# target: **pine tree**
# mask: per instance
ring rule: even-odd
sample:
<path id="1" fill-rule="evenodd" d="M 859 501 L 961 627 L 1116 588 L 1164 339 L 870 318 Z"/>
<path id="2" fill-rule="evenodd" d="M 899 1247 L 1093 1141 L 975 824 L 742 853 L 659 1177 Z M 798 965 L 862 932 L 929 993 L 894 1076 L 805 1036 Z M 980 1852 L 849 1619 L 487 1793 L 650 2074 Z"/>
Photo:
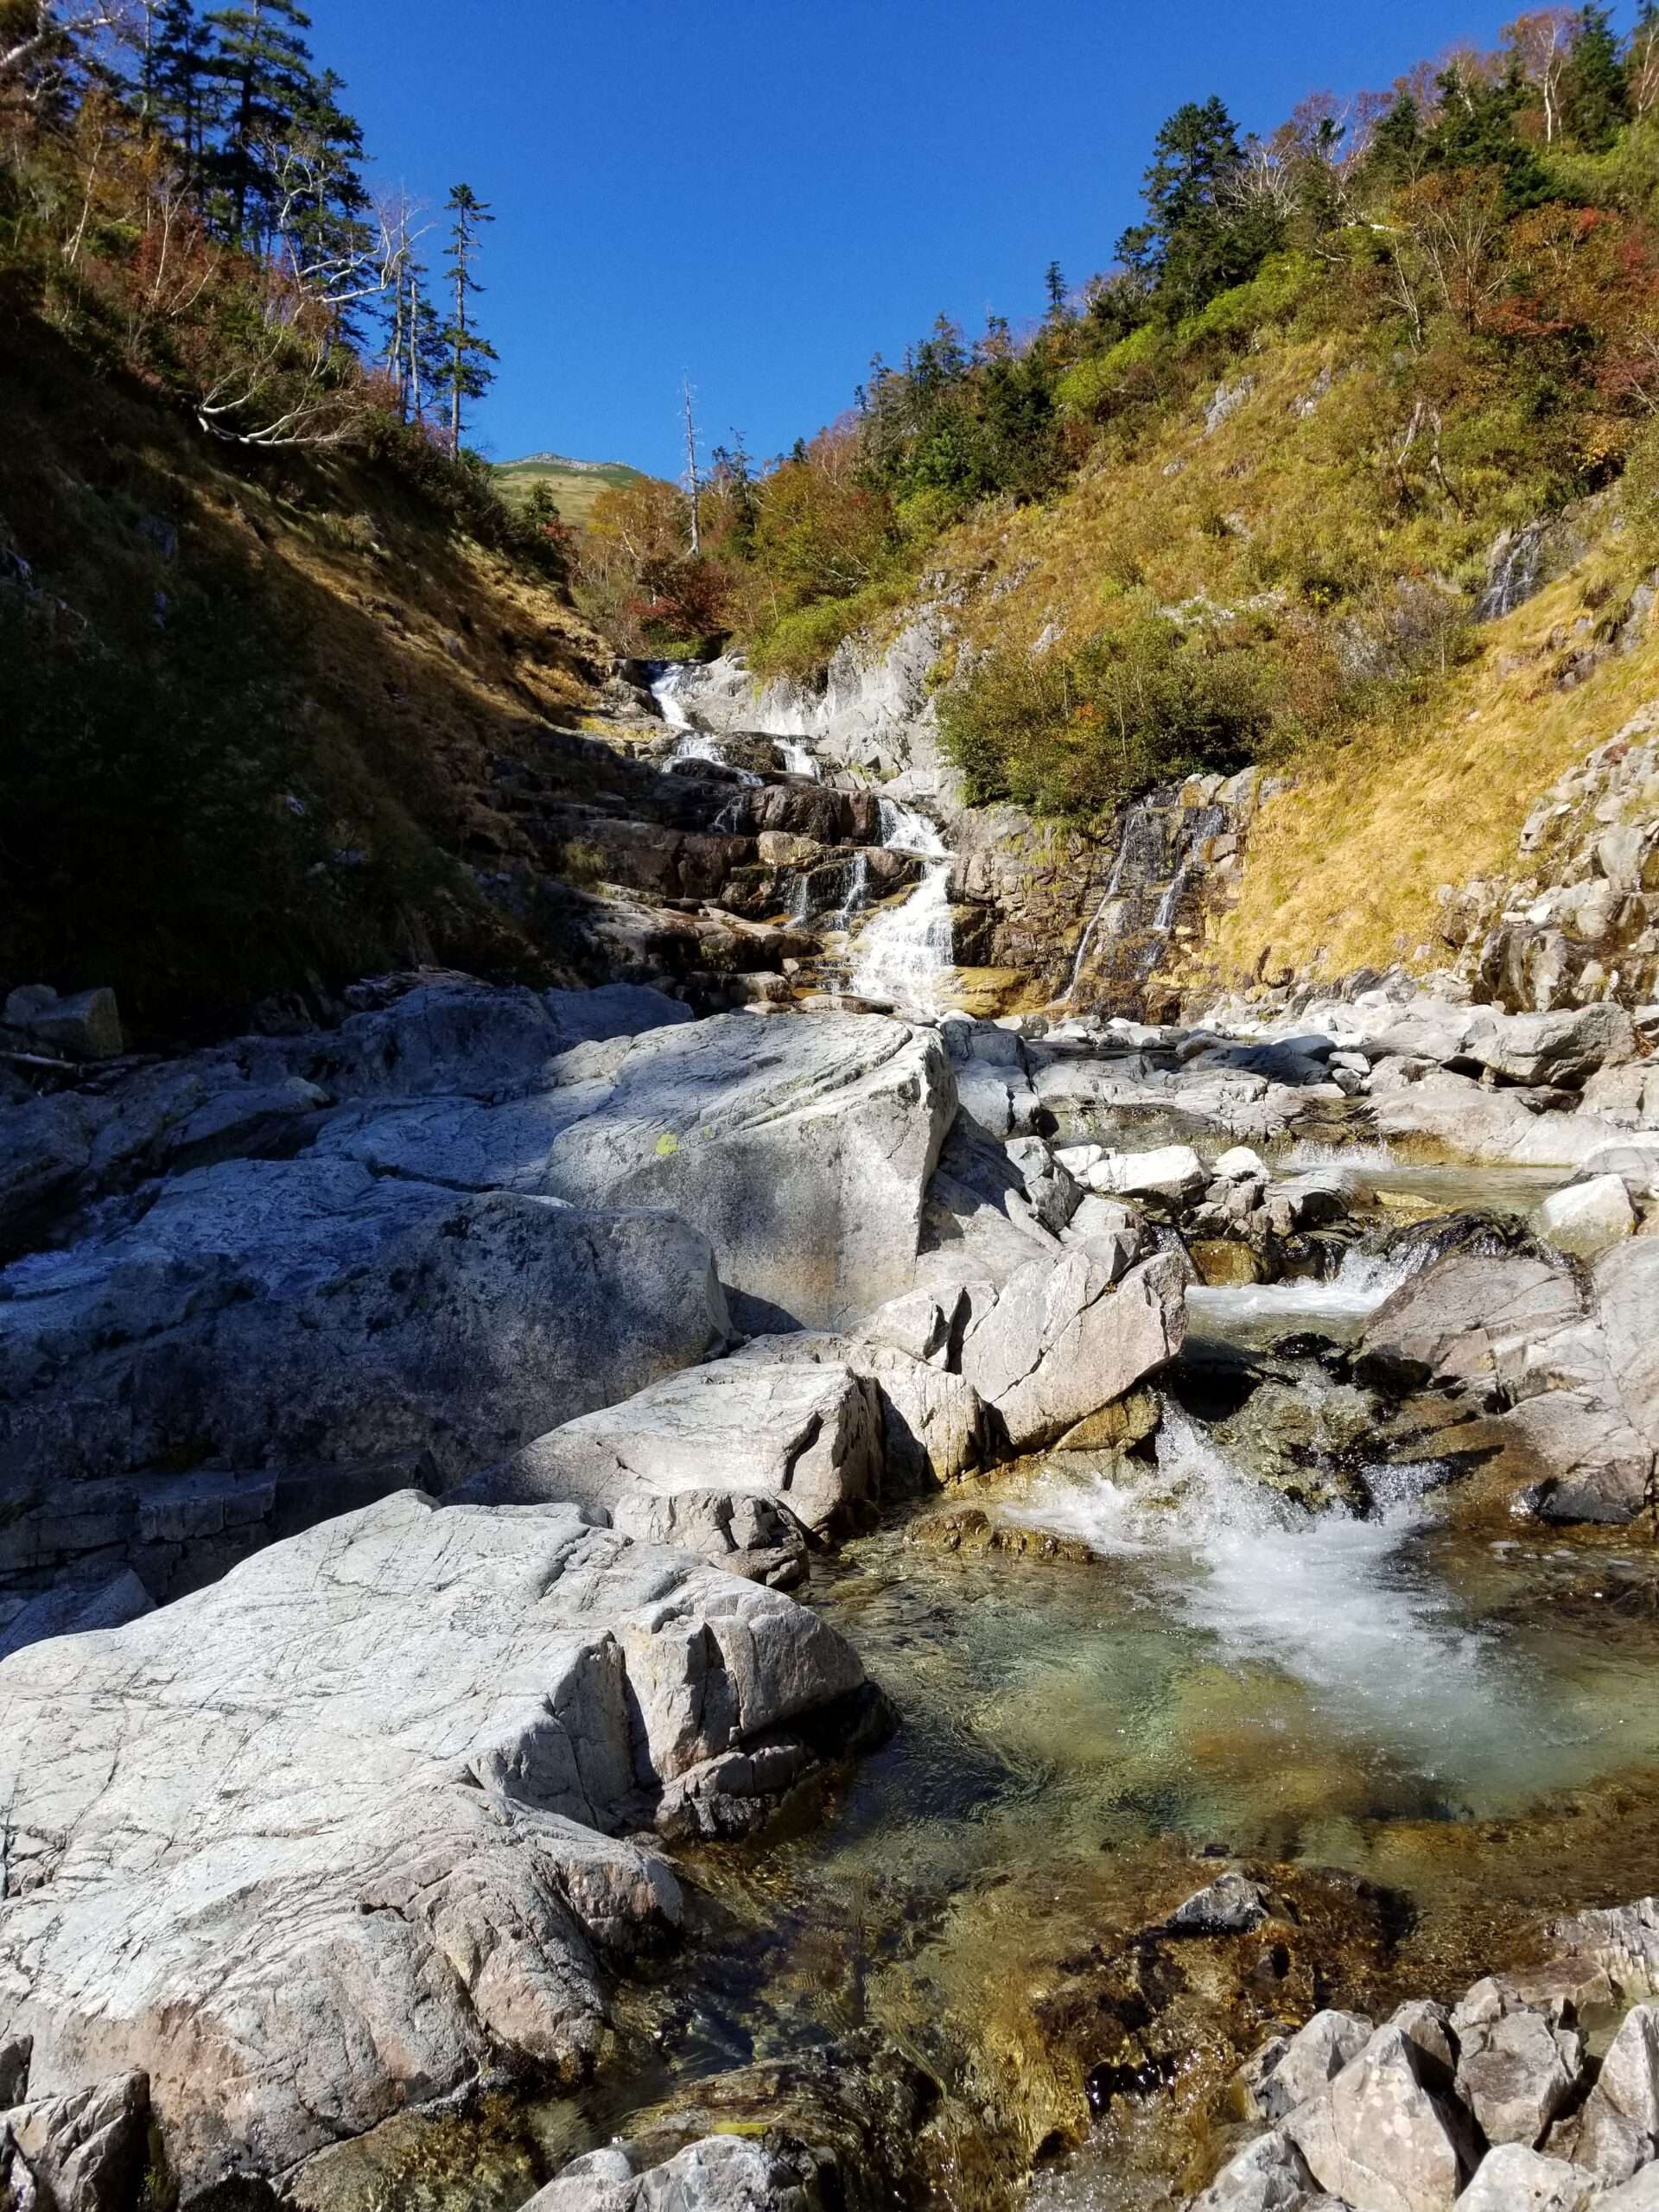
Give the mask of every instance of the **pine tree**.
<path id="1" fill-rule="evenodd" d="M 1061 266 L 1058 260 L 1052 260 L 1045 273 L 1045 289 L 1049 317 L 1057 321 L 1064 319 L 1066 307 L 1067 289 Z"/>
<path id="2" fill-rule="evenodd" d="M 206 19 L 213 44 L 206 68 L 222 87 L 222 139 L 209 165 L 220 196 L 220 218 L 226 230 L 239 243 L 264 245 L 275 184 L 269 164 L 269 146 L 290 140 L 297 118 L 315 106 L 320 91 L 304 35 L 311 22 L 296 0 L 252 0 L 252 5 L 218 9 Z"/>
<path id="3" fill-rule="evenodd" d="M 473 273 L 483 226 L 495 219 L 488 207 L 464 181 L 453 188 L 445 207 L 453 219 L 446 254 L 453 291 L 453 315 L 441 334 L 448 355 L 442 380 L 448 402 L 451 447 L 458 456 L 461 449 L 465 402 L 482 397 L 494 378 L 490 365 L 499 359 L 494 348 L 476 332 L 470 317 L 470 301 L 482 291 Z"/>
<path id="4" fill-rule="evenodd" d="M 1247 279 L 1278 240 L 1276 221 L 1268 210 L 1224 205 L 1224 191 L 1240 169 L 1243 156 L 1236 125 L 1223 102 L 1215 96 L 1203 103 L 1186 103 L 1165 123 L 1154 141 L 1154 158 L 1144 175 L 1142 189 L 1148 219 L 1122 233 L 1116 252 L 1126 270 L 1155 285 L 1159 308 L 1173 320 L 1194 313 L 1217 293 Z"/>
<path id="5" fill-rule="evenodd" d="M 1561 80 L 1562 121 L 1567 135 L 1588 151 L 1604 151 L 1629 118 L 1629 95 L 1624 60 L 1607 7 L 1586 4 L 1575 18 L 1573 43 Z"/>
<path id="6" fill-rule="evenodd" d="M 162 0 L 154 22 L 148 63 L 149 120 L 175 140 L 193 170 L 201 157 L 213 104 L 213 87 L 207 74 L 211 40 L 207 29 L 197 18 L 193 0 Z"/>

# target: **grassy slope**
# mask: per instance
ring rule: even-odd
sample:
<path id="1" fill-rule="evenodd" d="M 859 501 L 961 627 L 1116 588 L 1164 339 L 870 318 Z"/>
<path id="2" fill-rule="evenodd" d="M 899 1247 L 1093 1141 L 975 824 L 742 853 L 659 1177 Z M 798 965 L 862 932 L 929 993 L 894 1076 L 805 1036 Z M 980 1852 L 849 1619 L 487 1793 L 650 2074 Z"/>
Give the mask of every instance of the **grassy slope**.
<path id="1" fill-rule="evenodd" d="M 493 474 L 503 495 L 516 504 L 524 500 L 536 484 L 545 484 L 552 493 L 563 521 L 578 530 L 586 525 L 598 495 L 606 488 L 620 488 L 650 480 L 644 473 L 621 463 L 577 463 L 565 466 L 533 460 L 499 464 Z"/>
<path id="2" fill-rule="evenodd" d="M 1028 647 L 1053 623 L 1074 643 L 1117 620 L 1130 601 L 1180 609 L 1201 596 L 1249 622 L 1297 616 L 1322 577 L 1339 578 L 1356 604 L 1401 577 L 1480 585 L 1495 530 L 1532 519 L 1535 498 L 1471 455 L 1457 483 L 1465 511 L 1427 499 L 1402 517 L 1385 459 L 1396 404 L 1382 376 L 1341 332 L 1293 341 L 1267 331 L 1228 377 L 1252 378 L 1255 389 L 1211 434 L 1204 423 L 1214 381 L 1126 453 L 1099 461 L 1050 504 L 976 517 L 945 541 L 941 567 L 965 588 L 958 620 L 966 647 Z M 1250 839 L 1237 903 L 1212 917 L 1205 961 L 1227 983 L 1249 982 L 1269 948 L 1273 964 L 1338 976 L 1363 966 L 1437 965 L 1446 949 L 1432 942 L 1436 890 L 1510 865 L 1521 825 L 1540 791 L 1659 690 L 1659 632 L 1569 692 L 1555 690 L 1552 674 L 1562 633 L 1586 617 L 1586 593 L 1605 606 L 1637 581 L 1630 556 L 1609 535 L 1572 574 L 1503 622 L 1481 629 L 1473 663 L 1427 685 L 1421 703 L 1338 746 L 1315 742 L 1271 766 L 1294 778 L 1294 788 L 1268 805 Z"/>
<path id="3" fill-rule="evenodd" d="M 1615 564 L 1605 548 L 1516 613 L 1484 631 L 1480 658 L 1456 675 L 1430 714 L 1410 728 L 1371 733 L 1325 758 L 1300 766 L 1294 788 L 1269 802 L 1251 833 L 1239 900 L 1213 925 L 1205 954 L 1221 979 L 1235 983 L 1253 978 L 1260 963 L 1331 978 L 1398 961 L 1420 972 L 1446 962 L 1447 949 L 1435 939 L 1436 892 L 1513 867 L 1522 826 L 1540 793 L 1659 694 L 1659 630 L 1650 625 L 1636 649 L 1602 663 L 1580 686 L 1560 691 L 1554 677 L 1565 639 L 1586 617 L 1586 596 Z"/>
<path id="4" fill-rule="evenodd" d="M 467 863 L 487 864 L 512 835 L 497 808 L 493 762 L 540 725 L 576 725 L 609 653 L 553 588 L 465 537 L 394 471 L 325 456 L 256 457 L 210 443 L 136 387 L 104 378 L 40 325 L 21 320 L 7 379 L 10 434 L 0 448 L 0 544 L 29 562 L 36 591 L 59 604 L 54 651 L 74 653 L 77 637 L 97 640 L 98 652 L 81 655 L 118 694 L 124 668 L 154 667 L 178 655 L 179 610 L 195 605 L 222 635 L 245 629 L 270 656 L 272 696 L 283 699 L 299 787 L 312 795 L 308 828 L 350 861 L 302 879 L 294 912 L 239 907 L 234 880 L 216 887 L 208 909 L 223 915 L 223 942 L 204 943 L 199 923 L 175 927 L 135 889 L 128 912 L 120 905 L 121 852 L 74 852 L 73 868 L 109 896 L 77 899 L 73 880 L 42 909 L 12 901 L 0 920 L 0 981 L 115 982 L 139 1026 L 235 1017 L 248 996 L 308 982 L 298 948 L 311 940 L 331 949 L 338 981 L 373 963 L 421 955 L 498 968 L 550 970 L 545 953 L 480 897 Z M 292 827 L 279 806 L 270 814 L 272 845 Z M 327 931 L 308 929 L 327 909 Z"/>

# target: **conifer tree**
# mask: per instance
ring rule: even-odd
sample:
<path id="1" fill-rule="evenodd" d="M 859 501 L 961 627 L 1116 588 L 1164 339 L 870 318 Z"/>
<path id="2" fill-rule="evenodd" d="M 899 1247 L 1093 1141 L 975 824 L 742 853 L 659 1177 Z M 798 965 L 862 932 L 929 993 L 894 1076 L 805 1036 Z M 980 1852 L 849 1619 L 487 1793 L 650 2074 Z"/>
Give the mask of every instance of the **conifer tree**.
<path id="1" fill-rule="evenodd" d="M 453 450 L 459 455 L 461 447 L 465 402 L 482 397 L 494 378 L 490 365 L 499 359 L 494 348 L 479 334 L 471 320 L 470 301 L 483 290 L 474 274 L 482 226 L 494 219 L 489 208 L 464 181 L 453 188 L 445 207 L 453 219 L 445 257 L 449 264 L 453 313 L 441 336 L 447 353 L 444 378 Z"/>
<path id="2" fill-rule="evenodd" d="M 1586 3 L 1575 17 L 1573 41 L 1561 82 L 1562 121 L 1567 135 L 1589 151 L 1604 151 L 1629 118 L 1629 94 L 1624 60 L 1608 8 Z"/>
<path id="3" fill-rule="evenodd" d="M 173 137 L 193 170 L 201 159 L 211 108 L 211 87 L 207 74 L 211 36 L 198 18 L 193 0 L 162 0 L 155 18 L 148 63 L 149 121 Z"/>
<path id="4" fill-rule="evenodd" d="M 311 22 L 296 0 L 251 0 L 251 4 L 219 8 L 206 18 L 213 42 L 206 70 L 221 86 L 223 136 L 209 165 L 221 197 L 221 219 L 229 234 L 240 243 L 263 244 L 274 190 L 267 149 L 291 135 L 296 120 L 317 102 L 318 86 L 304 35 Z"/>

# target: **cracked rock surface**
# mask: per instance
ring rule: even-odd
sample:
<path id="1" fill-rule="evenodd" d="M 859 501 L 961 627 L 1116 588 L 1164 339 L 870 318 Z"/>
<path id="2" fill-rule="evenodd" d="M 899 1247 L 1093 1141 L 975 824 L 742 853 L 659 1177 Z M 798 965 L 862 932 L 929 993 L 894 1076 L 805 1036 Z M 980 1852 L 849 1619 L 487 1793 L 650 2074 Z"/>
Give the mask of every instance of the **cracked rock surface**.
<path id="1" fill-rule="evenodd" d="M 506 2061 L 568 2079 L 590 2060 L 607 2021 L 603 1953 L 630 1948 L 677 1921 L 679 1891 L 667 1865 L 628 1831 L 729 1833 L 752 1824 L 810 1761 L 794 1727 L 863 1685 L 853 1650 L 817 1617 L 778 1593 L 586 1524 L 575 1507 L 443 1510 L 404 1492 L 259 1554 L 211 1588 L 116 1630 L 32 1646 L 0 1665 L 0 1786 L 7 1808 L 5 1884 L 0 1907 L 0 2010 L 9 2037 L 32 2037 L 29 2096 L 49 2101 L 142 2072 L 187 2196 L 233 2169 L 273 2174 L 410 2103 L 444 2094 Z"/>

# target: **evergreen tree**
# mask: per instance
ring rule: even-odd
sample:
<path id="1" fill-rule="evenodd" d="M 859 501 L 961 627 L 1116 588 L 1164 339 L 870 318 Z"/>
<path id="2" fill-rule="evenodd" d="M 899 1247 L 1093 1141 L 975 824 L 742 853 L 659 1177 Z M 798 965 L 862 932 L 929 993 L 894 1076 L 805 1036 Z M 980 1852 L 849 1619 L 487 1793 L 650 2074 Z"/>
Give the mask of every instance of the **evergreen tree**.
<path id="1" fill-rule="evenodd" d="M 251 5 L 220 8 L 206 18 L 213 42 L 206 69 L 221 87 L 221 140 L 207 165 L 219 197 L 219 219 L 230 236 L 243 244 L 265 245 L 276 184 L 270 168 L 270 146 L 291 140 L 297 119 L 315 109 L 320 92 L 304 35 L 311 21 L 295 0 L 253 0 Z"/>
<path id="2" fill-rule="evenodd" d="M 1573 44 L 1562 77 L 1561 102 L 1563 124 L 1569 137 L 1590 151 L 1605 150 L 1629 117 L 1629 99 L 1624 62 L 1607 7 L 1586 4 L 1575 18 Z"/>
<path id="3" fill-rule="evenodd" d="M 1438 80 L 1445 99 L 1427 143 L 1433 164 L 1456 169 L 1493 169 L 1502 177 L 1507 209 L 1511 213 L 1539 206 L 1553 196 L 1550 174 L 1534 148 L 1519 136 L 1516 119 L 1529 99 L 1528 86 L 1513 68 L 1503 76 L 1488 80 L 1449 70 Z"/>
<path id="4" fill-rule="evenodd" d="M 442 382 L 448 405 L 452 448 L 458 456 L 461 449 L 465 402 L 482 397 L 494 378 L 491 365 L 499 358 L 493 347 L 478 334 L 471 321 L 470 302 L 482 289 L 473 273 L 483 226 L 495 219 L 488 207 L 465 182 L 454 186 L 445 207 L 453 219 L 446 254 L 453 291 L 453 315 L 442 334 L 447 357 Z"/>
<path id="5" fill-rule="evenodd" d="M 193 170 L 201 159 L 213 106 L 213 86 L 207 73 L 211 36 L 196 15 L 194 0 L 162 0 L 154 22 L 148 62 L 149 120 L 175 140 Z"/>
<path id="6" fill-rule="evenodd" d="M 1058 260 L 1052 260 L 1045 272 L 1045 288 L 1048 315 L 1052 319 L 1058 321 L 1064 318 L 1066 308 L 1067 287 Z"/>
<path id="7" fill-rule="evenodd" d="M 1376 122 L 1365 151 L 1366 175 L 1387 187 L 1402 183 L 1418 174 L 1427 159 L 1427 141 L 1420 105 L 1408 92 L 1402 92 Z"/>
<path id="8" fill-rule="evenodd" d="M 1240 169 L 1243 156 L 1236 125 L 1222 101 L 1214 96 L 1204 103 L 1186 103 L 1166 121 L 1157 136 L 1142 188 L 1148 219 L 1122 234 L 1116 251 L 1126 270 L 1154 283 L 1160 308 L 1173 321 L 1195 312 L 1217 293 L 1247 279 L 1278 240 L 1276 219 L 1265 208 L 1226 204 L 1224 191 Z"/>

